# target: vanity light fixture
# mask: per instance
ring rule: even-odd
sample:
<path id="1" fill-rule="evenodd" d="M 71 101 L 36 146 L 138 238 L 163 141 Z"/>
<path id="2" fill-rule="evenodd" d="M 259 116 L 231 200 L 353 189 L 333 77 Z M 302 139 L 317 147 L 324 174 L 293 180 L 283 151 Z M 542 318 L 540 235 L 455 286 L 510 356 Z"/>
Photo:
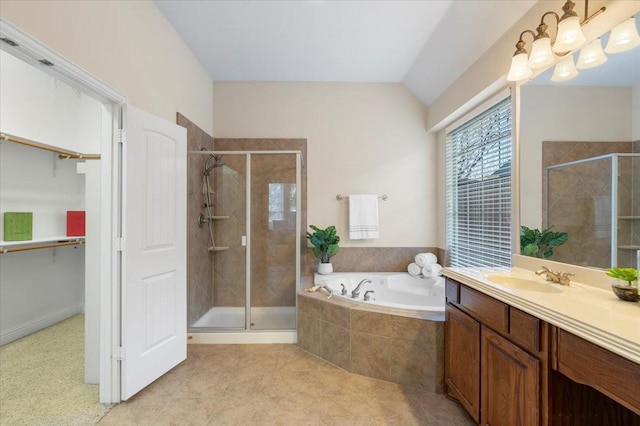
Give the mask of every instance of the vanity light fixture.
<path id="1" fill-rule="evenodd" d="M 564 56 L 581 46 L 586 40 L 580 27 L 607 9 L 603 6 L 590 16 L 588 12 L 588 0 L 585 0 L 585 17 L 583 21 L 579 21 L 578 14 L 572 9 L 576 6 L 573 1 L 567 0 L 562 9 L 563 13 L 562 17 L 552 11 L 547 12 L 542 15 L 540 23 L 536 29 L 537 34 L 530 30 L 526 30 L 521 33 L 513 56 L 510 70 L 507 79 L 511 81 L 523 80 L 532 76 L 532 69 L 547 67 L 556 61 L 556 56 Z M 554 15 L 557 26 L 556 37 L 553 43 L 546 31 L 548 27 L 544 19 L 549 15 Z M 524 34 L 531 34 L 533 38 L 531 56 L 527 55 L 523 38 Z M 562 74 L 566 73 L 566 66 L 564 71 L 558 71 Z M 577 70 L 575 74 L 571 73 L 573 78 L 577 74 Z M 528 71 L 524 69 L 525 64 Z"/>
<path id="2" fill-rule="evenodd" d="M 640 36 L 638 33 L 636 25 L 635 17 L 631 17 L 618 25 L 612 29 L 607 45 L 605 48 L 604 52 L 609 53 L 620 53 L 634 48 L 640 45 Z"/>
<path id="3" fill-rule="evenodd" d="M 603 50 L 600 38 L 597 38 L 582 48 L 576 64 L 576 69 L 586 69 L 593 68 L 602 64 L 606 62 L 608 59 L 604 53 Z"/>

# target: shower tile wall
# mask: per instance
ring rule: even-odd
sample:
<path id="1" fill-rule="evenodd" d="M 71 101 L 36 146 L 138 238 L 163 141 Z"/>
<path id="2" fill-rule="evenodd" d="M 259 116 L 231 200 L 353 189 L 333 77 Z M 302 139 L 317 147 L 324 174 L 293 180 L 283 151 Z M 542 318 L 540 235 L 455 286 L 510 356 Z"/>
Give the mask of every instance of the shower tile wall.
<path id="1" fill-rule="evenodd" d="M 306 226 L 306 167 L 302 168 L 302 181 L 297 193 L 301 200 L 301 234 L 296 237 L 287 232 L 280 232 L 295 227 L 295 212 L 285 211 L 282 220 L 274 221 L 269 227 L 269 183 L 295 183 L 295 163 L 290 155 L 253 156 L 252 166 L 251 221 L 251 287 L 251 307 L 274 306 L 295 306 L 295 244 L 304 244 Z M 224 162 L 227 167 L 216 169 L 214 180 L 216 195 L 215 215 L 229 215 L 229 219 L 219 220 L 213 223 L 217 246 L 229 246 L 229 250 L 217 252 L 214 256 L 214 306 L 245 306 L 245 248 L 239 244 L 242 235 L 246 235 L 245 224 L 246 209 L 245 204 L 245 156 L 224 155 Z M 300 150 L 305 162 L 307 157 L 305 139 L 222 139 L 215 138 L 214 143 L 215 151 L 265 151 Z"/>
<path id="2" fill-rule="evenodd" d="M 198 215 L 205 212 L 202 206 L 203 200 L 203 170 L 207 155 L 188 154 L 188 166 L 187 189 L 188 193 L 187 208 L 187 225 L 188 229 L 187 236 L 188 240 L 187 249 L 188 313 L 188 320 L 189 326 L 206 313 L 213 304 L 212 271 L 212 260 L 207 251 L 209 235 L 206 227 L 198 228 Z M 213 146 L 213 138 L 185 117 L 178 112 L 177 117 L 177 124 L 187 129 L 187 151 L 199 151 L 202 147 L 210 151 Z"/>
<path id="3" fill-rule="evenodd" d="M 610 208 L 611 204 L 611 160 L 597 161 L 554 171 L 553 187 L 549 194 L 549 210 L 546 205 L 546 167 L 553 165 L 614 153 L 632 153 L 632 142 L 542 142 L 542 201 L 543 223 L 547 223 L 546 211 L 548 210 L 553 221 L 554 231 L 563 231 L 569 233 L 569 242 L 554 249 L 554 255 L 552 259 L 556 261 L 604 268 L 610 266 L 611 228 Z M 619 200 L 620 213 L 630 211 L 630 198 L 626 197 Z M 618 235 L 630 235 L 630 224 L 621 222 L 621 231 Z M 628 162 L 625 167 L 620 167 L 621 177 L 629 177 L 630 169 Z M 628 250 L 623 256 L 629 256 Z M 631 192 L 627 188 L 626 195 Z M 627 184 L 632 180 L 626 179 Z"/>

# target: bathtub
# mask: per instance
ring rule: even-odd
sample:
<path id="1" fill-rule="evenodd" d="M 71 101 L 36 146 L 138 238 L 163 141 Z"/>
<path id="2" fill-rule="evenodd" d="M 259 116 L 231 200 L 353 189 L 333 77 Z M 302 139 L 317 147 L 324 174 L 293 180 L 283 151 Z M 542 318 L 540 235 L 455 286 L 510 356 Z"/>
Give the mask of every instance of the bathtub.
<path id="1" fill-rule="evenodd" d="M 325 275 L 315 274 L 314 279 L 314 285 L 324 284 L 331 293 L 331 297 L 342 298 L 353 302 L 396 309 L 405 309 L 414 311 L 445 312 L 445 292 L 444 277 L 429 278 L 413 277 L 407 273 L 355 272 L 349 273 L 334 273 Z M 362 285 L 357 298 L 352 298 L 351 293 L 361 281 L 366 279 L 371 281 Z M 367 291 L 373 291 L 368 301 L 364 301 L 364 296 Z M 343 285 L 346 292 L 343 296 Z"/>

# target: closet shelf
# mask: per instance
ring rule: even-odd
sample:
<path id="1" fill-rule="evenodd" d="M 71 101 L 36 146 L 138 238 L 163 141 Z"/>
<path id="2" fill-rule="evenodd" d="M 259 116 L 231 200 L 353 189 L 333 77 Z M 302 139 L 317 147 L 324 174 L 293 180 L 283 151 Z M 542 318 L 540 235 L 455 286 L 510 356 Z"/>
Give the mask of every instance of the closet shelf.
<path id="1" fill-rule="evenodd" d="M 38 142 L 12 135 L 0 132 L 0 140 L 2 140 L 20 144 L 47 151 L 57 153 L 60 159 L 82 159 L 89 160 L 101 158 L 100 154 L 86 154 L 75 152 Z"/>
<path id="2" fill-rule="evenodd" d="M 60 237 L 54 237 L 34 239 L 26 241 L 0 241 L 0 254 L 4 254 L 14 252 L 58 247 L 67 246 L 80 245 L 85 244 L 85 237 L 71 237 L 64 236 Z"/>

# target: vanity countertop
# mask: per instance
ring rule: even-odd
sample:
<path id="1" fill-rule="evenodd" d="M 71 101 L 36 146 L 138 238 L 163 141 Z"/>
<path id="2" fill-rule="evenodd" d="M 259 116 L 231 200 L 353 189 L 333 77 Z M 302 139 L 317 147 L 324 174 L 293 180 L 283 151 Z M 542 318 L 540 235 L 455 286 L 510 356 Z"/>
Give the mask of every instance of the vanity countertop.
<path id="1" fill-rule="evenodd" d="M 627 302 L 618 300 L 611 290 L 574 282 L 569 286 L 549 283 L 529 270 L 517 268 L 505 269 L 495 269 L 472 267 L 449 267 L 443 269 L 442 274 L 470 287 L 495 298 L 604 348 L 625 358 L 640 364 L 640 303 Z M 486 278 L 491 274 L 509 274 L 537 281 L 540 285 L 557 287 L 558 293 L 547 293 L 521 290 L 493 283 Z"/>

